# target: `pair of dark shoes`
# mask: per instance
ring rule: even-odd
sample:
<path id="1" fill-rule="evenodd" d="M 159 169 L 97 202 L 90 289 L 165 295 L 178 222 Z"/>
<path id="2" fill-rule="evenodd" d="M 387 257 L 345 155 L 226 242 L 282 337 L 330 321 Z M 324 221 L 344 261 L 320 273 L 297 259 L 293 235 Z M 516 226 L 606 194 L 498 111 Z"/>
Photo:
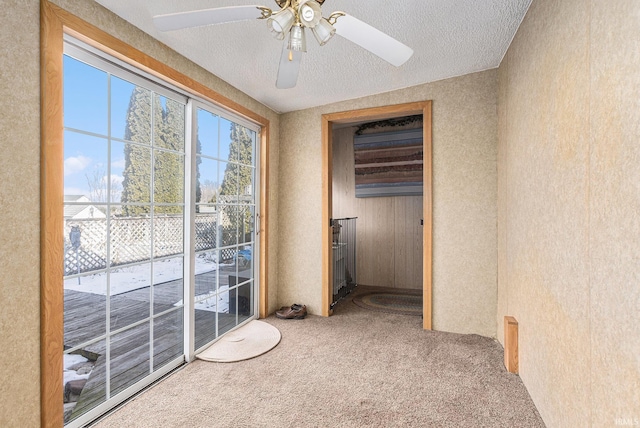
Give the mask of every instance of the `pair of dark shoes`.
<path id="1" fill-rule="evenodd" d="M 307 310 L 305 305 L 295 304 L 295 302 L 292 306 L 288 307 L 285 306 L 276 311 L 276 317 L 282 319 L 304 319 L 307 314 Z"/>

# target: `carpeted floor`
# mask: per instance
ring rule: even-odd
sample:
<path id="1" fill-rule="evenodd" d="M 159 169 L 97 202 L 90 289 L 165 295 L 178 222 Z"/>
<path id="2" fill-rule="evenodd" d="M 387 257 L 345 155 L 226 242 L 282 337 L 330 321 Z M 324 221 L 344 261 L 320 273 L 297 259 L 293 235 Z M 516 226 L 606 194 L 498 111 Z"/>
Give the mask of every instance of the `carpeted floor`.
<path id="1" fill-rule="evenodd" d="M 266 321 L 281 330 L 282 342 L 271 351 L 257 358 L 235 363 L 215 363 L 195 361 L 140 395 L 98 423 L 96 427 L 329 427 L 545 427 L 519 377 L 504 370 L 502 347 L 494 340 L 476 335 L 462 335 L 421 330 L 421 318 L 370 311 L 354 305 L 349 297 L 336 306 L 332 318 L 309 316 L 303 320 L 280 320 L 270 316 Z"/>

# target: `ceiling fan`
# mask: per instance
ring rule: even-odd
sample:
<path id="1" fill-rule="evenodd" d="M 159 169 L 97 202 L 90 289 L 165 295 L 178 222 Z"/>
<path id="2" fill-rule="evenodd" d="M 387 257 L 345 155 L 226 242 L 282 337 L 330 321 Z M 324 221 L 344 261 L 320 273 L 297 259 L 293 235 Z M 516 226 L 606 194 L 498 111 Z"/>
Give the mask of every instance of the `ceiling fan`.
<path id="1" fill-rule="evenodd" d="M 412 56 L 413 50 L 390 36 L 354 17 L 340 11 L 333 12 L 326 19 L 322 15 L 321 7 L 325 0 L 274 0 L 281 9 L 276 12 L 264 6 L 254 5 L 233 6 L 159 15 L 153 18 L 155 26 L 162 32 L 208 25 L 256 19 L 266 20 L 268 27 L 277 40 L 289 39 L 284 43 L 275 87 L 282 89 L 293 88 L 296 84 L 303 52 L 306 52 L 306 40 L 305 29 L 309 29 L 321 46 L 325 44 L 336 34 L 360 46 L 395 66 L 401 66 Z"/>

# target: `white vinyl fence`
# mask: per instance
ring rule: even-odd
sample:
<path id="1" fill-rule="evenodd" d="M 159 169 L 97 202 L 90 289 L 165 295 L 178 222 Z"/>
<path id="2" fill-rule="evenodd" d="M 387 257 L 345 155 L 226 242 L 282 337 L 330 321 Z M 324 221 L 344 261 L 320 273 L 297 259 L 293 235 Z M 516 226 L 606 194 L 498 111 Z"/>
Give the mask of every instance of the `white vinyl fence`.
<path id="1" fill-rule="evenodd" d="M 120 217 L 93 219 L 69 219 L 65 221 L 64 228 L 65 245 L 64 274 L 69 275 L 103 269 L 107 268 L 107 226 L 110 232 L 110 265 L 115 266 L 147 260 L 151 258 L 150 249 L 153 248 L 153 257 L 157 258 L 183 253 L 183 217 L 179 215 L 163 215 L 152 218 L 142 217 Z M 195 225 L 195 251 L 215 250 L 217 239 L 217 213 L 196 214 Z M 222 259 L 232 259 L 235 249 L 223 250 Z M 222 245 L 226 244 L 223 237 Z"/>

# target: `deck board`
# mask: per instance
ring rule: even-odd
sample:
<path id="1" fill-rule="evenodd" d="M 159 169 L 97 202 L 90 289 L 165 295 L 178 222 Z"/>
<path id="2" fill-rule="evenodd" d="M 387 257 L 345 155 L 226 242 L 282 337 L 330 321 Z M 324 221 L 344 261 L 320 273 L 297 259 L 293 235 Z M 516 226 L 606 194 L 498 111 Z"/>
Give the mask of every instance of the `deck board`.
<path id="1" fill-rule="evenodd" d="M 153 370 L 157 369 L 181 356 L 183 351 L 182 309 L 153 319 L 153 349 L 150 353 L 150 327 L 148 321 L 120 333 L 111 338 L 110 356 L 111 362 L 110 384 L 111 396 L 125 389 L 151 373 L 149 357 L 153 353 Z M 110 301 L 111 317 L 111 331 L 125 327 L 149 317 L 151 296 L 153 290 L 153 313 L 157 314 L 175 308 L 174 304 L 181 301 L 183 292 L 182 280 L 176 280 L 112 296 Z M 65 318 L 64 329 L 65 349 L 78 346 L 94 338 L 104 335 L 106 331 L 106 296 L 70 290 L 65 290 Z M 104 402 L 106 398 L 106 341 L 102 340 L 81 348 L 86 351 L 99 355 L 89 378 L 72 413 L 72 419 Z M 196 349 L 215 339 L 215 312 L 195 310 Z M 217 276 L 215 271 L 196 276 L 196 296 L 215 290 L 216 278 L 220 286 L 229 285 L 229 275 L 236 275 L 235 268 L 223 270 Z M 249 317 L 240 315 L 236 323 L 236 315 L 218 313 L 218 329 L 221 335 Z M 239 272 L 240 277 L 249 273 Z"/>

